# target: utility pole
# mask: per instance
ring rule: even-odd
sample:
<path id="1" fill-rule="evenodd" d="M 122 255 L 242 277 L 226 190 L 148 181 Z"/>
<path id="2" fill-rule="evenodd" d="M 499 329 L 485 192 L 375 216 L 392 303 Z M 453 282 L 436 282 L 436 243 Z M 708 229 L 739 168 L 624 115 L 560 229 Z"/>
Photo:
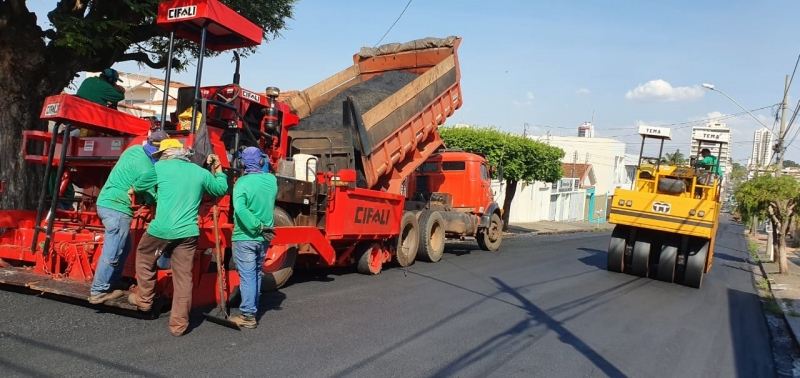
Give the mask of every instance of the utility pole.
<path id="1" fill-rule="evenodd" d="M 572 175 L 569 177 L 571 178 L 575 178 L 577 159 L 578 161 L 578 150 L 574 151 L 573 160 Z"/>
<path id="2" fill-rule="evenodd" d="M 523 137 L 527 137 L 527 133 L 529 125 L 527 122 L 525 124 L 524 122 Z"/>
<path id="3" fill-rule="evenodd" d="M 784 152 L 783 143 L 786 131 L 786 119 L 787 101 L 788 93 L 790 82 L 790 75 L 786 75 L 785 84 L 785 89 L 781 107 L 781 120 L 779 133 L 777 142 L 775 147 L 776 157 L 776 165 L 777 167 L 775 175 L 776 177 L 780 177 L 782 173 L 783 165 L 783 156 Z"/>

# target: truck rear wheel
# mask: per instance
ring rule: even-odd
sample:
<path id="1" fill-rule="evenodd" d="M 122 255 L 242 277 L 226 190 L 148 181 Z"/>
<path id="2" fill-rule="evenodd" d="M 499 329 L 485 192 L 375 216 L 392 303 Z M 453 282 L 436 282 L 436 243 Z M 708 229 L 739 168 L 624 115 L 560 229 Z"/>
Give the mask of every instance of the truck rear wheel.
<path id="1" fill-rule="evenodd" d="M 487 228 L 482 229 L 477 236 L 477 242 L 480 248 L 485 251 L 497 251 L 501 245 L 502 239 L 503 221 L 497 213 L 493 213 L 490 218 L 490 223 Z"/>
<path id="2" fill-rule="evenodd" d="M 376 275 L 381 272 L 383 260 L 383 250 L 380 244 L 372 242 L 368 242 L 357 245 L 356 254 L 358 259 L 357 268 L 359 273 L 371 275 Z"/>
<path id="3" fill-rule="evenodd" d="M 414 261 L 418 253 L 420 229 L 417 217 L 412 211 L 404 211 L 400 226 L 400 234 L 397 238 L 395 258 L 399 266 L 404 267 L 410 266 Z"/>
<path id="4" fill-rule="evenodd" d="M 276 290 L 285 285 L 293 273 L 293 268 L 296 261 L 298 250 L 298 245 L 287 245 L 285 246 L 270 246 L 267 252 L 267 257 L 262 268 L 262 284 L 261 291 L 263 292 Z M 275 227 L 280 227 L 293 226 L 294 223 L 291 217 L 283 209 L 276 207 L 273 214 Z"/>
<path id="5" fill-rule="evenodd" d="M 425 261 L 437 263 L 441 258 L 443 254 L 445 245 L 445 234 L 444 221 L 440 213 L 426 210 L 421 212 L 418 222 L 420 228 L 418 253 L 417 257 Z"/>

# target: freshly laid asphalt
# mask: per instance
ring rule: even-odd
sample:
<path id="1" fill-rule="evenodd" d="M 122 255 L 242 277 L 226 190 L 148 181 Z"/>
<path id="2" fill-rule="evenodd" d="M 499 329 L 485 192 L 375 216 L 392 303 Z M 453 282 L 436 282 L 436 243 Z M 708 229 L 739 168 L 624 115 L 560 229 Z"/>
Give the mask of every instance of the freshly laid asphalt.
<path id="1" fill-rule="evenodd" d="M 375 276 L 336 272 L 326 276 L 298 275 L 289 286 L 262 299 L 265 312 L 257 329 L 238 332 L 198 318 L 195 329 L 178 339 L 168 333 L 167 318 L 143 320 L 17 292 L 0 291 L 0 376 L 82 376 L 205 377 L 209 376 L 356 377 L 584 377 L 605 376 L 654 377 L 773 377 L 774 371 L 768 330 L 745 258 L 747 249 L 739 224 L 723 223 L 720 227 L 714 265 L 700 290 L 606 271 L 605 266 L 609 232 L 550 236 L 519 236 L 506 239 L 500 252 L 484 252 L 467 245 L 456 245 L 436 264 L 417 262 L 406 271 L 395 267 Z"/>

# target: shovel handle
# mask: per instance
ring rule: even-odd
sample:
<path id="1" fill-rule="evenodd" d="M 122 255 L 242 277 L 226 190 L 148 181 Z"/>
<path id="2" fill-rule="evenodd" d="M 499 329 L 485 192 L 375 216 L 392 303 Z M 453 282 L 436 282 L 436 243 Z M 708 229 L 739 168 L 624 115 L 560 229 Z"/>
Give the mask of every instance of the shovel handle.
<path id="1" fill-rule="evenodd" d="M 223 255 L 221 251 L 220 242 L 218 216 L 218 201 L 215 197 L 212 213 L 214 230 L 215 242 L 218 280 L 219 300 L 218 304 L 222 312 L 227 315 L 227 312 L 225 306 L 224 294 L 225 290 L 225 283 L 223 263 Z"/>

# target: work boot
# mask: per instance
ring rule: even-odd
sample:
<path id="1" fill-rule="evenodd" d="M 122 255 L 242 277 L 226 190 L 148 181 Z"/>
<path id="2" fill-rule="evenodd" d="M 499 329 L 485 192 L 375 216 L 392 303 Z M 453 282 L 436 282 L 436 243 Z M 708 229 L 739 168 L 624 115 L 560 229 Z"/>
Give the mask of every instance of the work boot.
<path id="1" fill-rule="evenodd" d="M 149 312 L 152 308 L 148 306 L 146 307 L 142 307 L 142 306 L 138 304 L 137 300 L 138 296 L 136 293 L 132 293 L 128 296 L 128 300 L 129 304 L 136 306 L 139 311 L 145 312 Z"/>
<path id="2" fill-rule="evenodd" d="M 114 299 L 121 297 L 124 293 L 120 290 L 114 290 L 109 292 L 105 292 L 97 295 L 91 295 L 88 300 L 90 304 L 99 304 L 109 300 Z"/>
<path id="3" fill-rule="evenodd" d="M 245 328 L 253 329 L 257 327 L 257 322 L 254 316 L 241 315 L 235 316 L 228 318 L 233 322 L 239 326 Z"/>

